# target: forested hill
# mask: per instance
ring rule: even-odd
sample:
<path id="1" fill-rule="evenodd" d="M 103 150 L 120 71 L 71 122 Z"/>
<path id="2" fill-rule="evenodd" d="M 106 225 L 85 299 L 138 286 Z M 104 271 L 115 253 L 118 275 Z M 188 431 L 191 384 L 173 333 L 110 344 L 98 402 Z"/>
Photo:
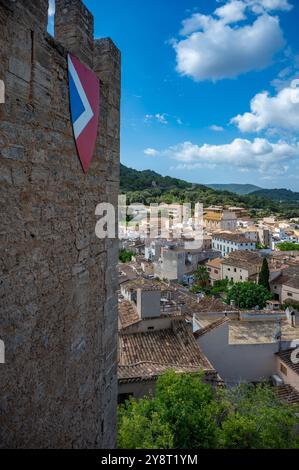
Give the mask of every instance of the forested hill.
<path id="1" fill-rule="evenodd" d="M 259 187 L 251 184 L 211 184 L 207 186 L 215 190 L 226 191 L 234 193 L 241 195 L 245 195 L 253 193 L 263 189 Z"/>
<path id="2" fill-rule="evenodd" d="M 121 164 L 121 193 L 127 195 L 128 203 L 142 203 L 147 205 L 153 203 L 182 203 L 186 202 L 195 203 L 203 203 L 205 207 L 212 205 L 225 205 L 238 206 L 248 208 L 253 217 L 257 213 L 261 216 L 267 216 L 271 214 L 275 214 L 285 217 L 299 217 L 299 206 L 297 202 L 279 202 L 255 194 L 245 195 L 239 195 L 224 191 L 218 191 L 199 184 L 193 184 L 179 179 L 168 177 L 164 177 L 151 170 L 141 171 L 133 170 Z"/>
<path id="3" fill-rule="evenodd" d="M 263 197 L 271 199 L 278 202 L 282 201 L 285 202 L 295 202 L 299 203 L 299 194 L 298 192 L 294 192 L 290 190 L 284 189 L 263 189 L 261 190 L 255 191 L 251 194 L 255 195 L 259 197 Z"/>

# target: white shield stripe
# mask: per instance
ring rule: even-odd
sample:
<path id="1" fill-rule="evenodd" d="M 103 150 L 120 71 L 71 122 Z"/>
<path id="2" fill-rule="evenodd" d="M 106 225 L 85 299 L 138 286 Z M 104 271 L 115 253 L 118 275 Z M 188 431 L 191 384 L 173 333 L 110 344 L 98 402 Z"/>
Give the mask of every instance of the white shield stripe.
<path id="1" fill-rule="evenodd" d="M 75 138 L 77 139 L 83 131 L 94 116 L 94 114 L 82 85 L 76 70 L 74 66 L 70 56 L 68 58 L 69 70 L 74 82 L 81 100 L 85 109 L 85 111 L 79 117 L 73 125 Z"/>

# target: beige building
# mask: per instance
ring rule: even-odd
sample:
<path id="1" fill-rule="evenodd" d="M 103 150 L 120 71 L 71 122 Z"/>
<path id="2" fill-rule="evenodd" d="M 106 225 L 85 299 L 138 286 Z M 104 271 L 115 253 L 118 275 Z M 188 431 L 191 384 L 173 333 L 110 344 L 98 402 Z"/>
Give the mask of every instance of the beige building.
<path id="1" fill-rule="evenodd" d="M 285 384 L 291 386 L 295 391 L 299 393 L 299 354 L 293 349 L 287 349 L 289 350 L 281 351 L 276 354 L 277 373 L 283 380 Z"/>
<path id="2" fill-rule="evenodd" d="M 157 379 L 161 374 L 171 369 L 179 373 L 192 373 L 203 371 L 207 382 L 218 382 L 219 378 L 214 368 L 202 352 L 193 335 L 191 325 L 187 324 L 181 310 L 164 290 L 161 298 L 162 291 L 158 289 L 155 282 L 151 288 L 148 282 L 139 284 L 131 284 L 131 291 L 135 289 L 136 295 L 131 297 L 131 301 L 123 300 L 119 306 L 119 346 L 118 369 L 118 400 L 121 404 L 130 396 L 138 398 L 154 393 Z"/>
<path id="3" fill-rule="evenodd" d="M 242 311 L 241 315 L 232 315 L 227 313 L 220 318 L 215 318 L 214 322 L 207 325 L 202 324 L 197 314 L 194 318 L 194 323 L 198 325 L 194 333 L 196 340 L 223 380 L 229 385 L 239 384 L 241 382 L 257 382 L 270 379 L 272 375 L 277 374 L 277 360 L 276 353 L 290 348 L 293 342 L 299 339 L 299 327 L 293 327 L 283 311 L 276 311 L 265 310 L 263 311 Z M 296 383 L 292 377 L 292 384 Z"/>
<path id="4" fill-rule="evenodd" d="M 220 280 L 222 279 L 221 274 L 221 267 L 222 269 L 221 262 L 221 258 L 217 258 L 213 260 L 209 260 L 206 264 L 207 269 L 209 273 L 209 278 L 211 286 L 212 284 L 213 286 L 215 282 Z"/>
<path id="5" fill-rule="evenodd" d="M 219 206 L 214 207 L 210 207 L 205 210 L 204 217 L 204 224 L 205 228 L 209 231 L 222 230 L 234 231 L 237 227 L 237 217 L 235 213 L 229 210 L 224 209 Z"/>
<path id="6" fill-rule="evenodd" d="M 279 275 L 270 283 L 271 290 L 274 295 L 282 304 L 286 303 L 290 303 L 299 304 L 299 264 L 288 267 L 281 271 Z"/>
<path id="7" fill-rule="evenodd" d="M 221 279 L 226 279 L 235 283 L 240 282 L 244 282 L 251 281 L 258 282 L 259 274 L 262 266 L 263 258 L 259 256 L 256 252 L 238 251 L 230 253 L 227 257 L 220 261 L 221 271 Z"/>

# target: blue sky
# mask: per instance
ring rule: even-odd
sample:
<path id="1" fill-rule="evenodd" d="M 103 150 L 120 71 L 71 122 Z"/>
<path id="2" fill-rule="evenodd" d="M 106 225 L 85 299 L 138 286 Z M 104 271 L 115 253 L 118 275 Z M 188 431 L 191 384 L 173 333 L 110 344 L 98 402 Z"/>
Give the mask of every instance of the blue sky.
<path id="1" fill-rule="evenodd" d="M 299 87 L 295 79 L 299 77 L 299 53 L 298 34 L 299 6 L 296 0 L 179 0 L 115 0 L 108 2 L 85 0 L 87 6 L 95 16 L 95 37 L 110 36 L 122 52 L 122 136 L 121 159 L 124 164 L 137 169 L 152 169 L 160 173 L 199 183 L 251 183 L 266 187 L 286 187 L 299 191 Z"/>

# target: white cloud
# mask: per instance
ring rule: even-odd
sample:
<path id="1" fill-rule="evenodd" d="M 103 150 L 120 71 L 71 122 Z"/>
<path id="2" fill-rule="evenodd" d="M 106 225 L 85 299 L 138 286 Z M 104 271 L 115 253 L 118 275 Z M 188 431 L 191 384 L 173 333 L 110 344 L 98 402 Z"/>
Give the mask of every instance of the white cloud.
<path id="1" fill-rule="evenodd" d="M 159 113 L 158 113 L 154 115 L 148 114 L 145 117 L 145 121 L 148 122 L 152 121 L 156 121 L 161 124 L 168 124 L 167 115 L 166 113 L 161 114 Z"/>
<path id="2" fill-rule="evenodd" d="M 263 10 L 270 11 L 280 10 L 283 11 L 290 11 L 293 7 L 294 6 L 290 4 L 288 0 L 245 0 L 247 4 L 251 7 L 254 12 L 259 13 L 263 12 Z"/>
<path id="3" fill-rule="evenodd" d="M 159 152 L 156 150 L 152 148 L 148 148 L 144 150 L 144 154 L 148 156 L 157 156 Z"/>
<path id="4" fill-rule="evenodd" d="M 258 132 L 267 129 L 285 129 L 291 131 L 299 131 L 299 79 L 296 83 L 294 80 L 291 85 L 279 91 L 276 96 L 270 96 L 268 92 L 263 92 L 258 94 L 252 99 L 250 107 L 251 111 L 233 118 L 231 122 L 237 125 L 242 132 Z"/>
<path id="5" fill-rule="evenodd" d="M 191 169 L 202 167 L 207 167 L 211 168 L 219 166 L 235 168 L 239 171 L 256 171 L 273 175 L 285 174 L 292 162 L 299 159 L 299 142 L 291 144 L 281 141 L 277 143 L 272 143 L 265 139 L 257 138 L 252 141 L 244 139 L 236 139 L 229 144 L 217 145 L 213 145 L 205 144 L 201 146 L 189 142 L 185 142 L 156 153 L 162 156 L 166 156 L 174 159 L 180 162 L 180 168 Z"/>
<path id="6" fill-rule="evenodd" d="M 55 12 L 55 0 L 49 0 L 49 7 L 48 14 L 50 17 L 54 16 Z"/>
<path id="7" fill-rule="evenodd" d="M 281 0 L 262 0 L 256 1 L 250 0 L 238 1 L 234 0 L 215 10 L 214 15 L 203 15 L 197 12 L 183 22 L 183 26 L 180 33 L 187 37 L 180 40 L 171 42 L 176 52 L 177 64 L 177 71 L 182 75 L 191 77 L 196 81 L 211 80 L 215 81 L 226 78 L 232 78 L 249 71 L 263 69 L 271 63 L 274 56 L 285 44 L 283 33 L 280 27 L 279 18 L 266 13 L 273 9 L 287 9 L 288 2 Z M 241 24 L 235 24 L 246 19 L 245 11 L 256 9 L 258 5 L 260 12 L 255 11 L 258 17 Z"/>
<path id="8" fill-rule="evenodd" d="M 224 128 L 221 126 L 216 125 L 212 125 L 208 128 L 211 130 L 216 132 L 220 132 L 224 131 Z"/>
<path id="9" fill-rule="evenodd" d="M 215 10 L 215 14 L 223 20 L 223 22 L 227 24 L 237 22 L 246 19 L 245 13 L 246 5 L 243 1 L 232 1 Z"/>

